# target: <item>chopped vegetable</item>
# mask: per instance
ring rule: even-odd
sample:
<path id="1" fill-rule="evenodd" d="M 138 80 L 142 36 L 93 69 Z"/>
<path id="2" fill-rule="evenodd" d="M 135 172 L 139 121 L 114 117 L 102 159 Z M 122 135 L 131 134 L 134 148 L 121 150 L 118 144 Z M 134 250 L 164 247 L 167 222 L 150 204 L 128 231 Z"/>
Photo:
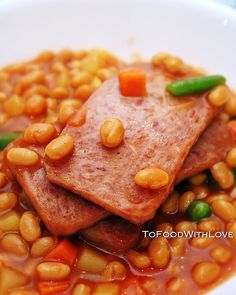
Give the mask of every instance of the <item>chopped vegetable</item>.
<path id="1" fill-rule="evenodd" d="M 45 261 L 46 260 L 58 261 L 63 262 L 71 266 L 74 264 L 77 254 L 77 249 L 72 243 L 67 240 L 63 240 L 45 257 Z"/>
<path id="2" fill-rule="evenodd" d="M 127 96 L 135 97 L 138 96 L 145 96 L 146 94 L 146 75 L 144 71 L 143 70 L 133 69 L 129 69 L 131 70 L 127 70 L 119 72 L 119 76 L 120 90 L 122 95 Z"/>
<path id="3" fill-rule="evenodd" d="M 211 214 L 211 210 L 209 206 L 206 202 L 202 201 L 194 201 L 188 206 L 187 210 L 187 214 L 190 219 L 194 221 L 196 221 L 210 216 Z"/>
<path id="4" fill-rule="evenodd" d="M 59 294 L 64 291 L 65 291 L 70 287 L 69 283 L 65 282 L 51 283 L 53 282 L 39 282 L 38 285 L 38 289 L 40 293 L 40 295 L 55 295 Z"/>
<path id="5" fill-rule="evenodd" d="M 175 96 L 181 96 L 198 93 L 204 92 L 209 90 L 219 85 L 225 84 L 227 82 L 226 81 L 225 77 L 219 75 L 215 75 L 213 76 L 209 76 L 201 77 L 191 78 L 184 80 L 180 80 L 167 85 L 166 90 L 170 93 Z"/>
<path id="6" fill-rule="evenodd" d="M 10 143 L 18 138 L 22 136 L 22 133 L 1 133 L 0 136 L 0 150 L 2 150 Z"/>

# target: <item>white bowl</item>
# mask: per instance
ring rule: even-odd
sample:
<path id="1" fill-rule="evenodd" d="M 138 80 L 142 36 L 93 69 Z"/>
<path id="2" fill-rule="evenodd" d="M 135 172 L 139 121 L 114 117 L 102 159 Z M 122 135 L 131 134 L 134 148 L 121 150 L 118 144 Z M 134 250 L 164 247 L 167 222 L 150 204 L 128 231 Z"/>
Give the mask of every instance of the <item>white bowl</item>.
<path id="1" fill-rule="evenodd" d="M 77 49 L 99 47 L 107 49 L 128 60 L 133 53 L 138 53 L 148 60 L 151 55 L 159 51 L 168 51 L 181 56 L 188 62 L 204 68 L 213 73 L 218 73 L 226 75 L 231 86 L 236 87 L 236 11 L 230 8 L 210 2 L 193 0 L 87 0 L 0 0 L 0 66 L 16 61 L 32 57 L 40 51 L 47 48 L 56 50 L 67 47 Z M 233 294 L 236 289 L 236 280 L 233 278 L 211 292 L 212 295 Z"/>

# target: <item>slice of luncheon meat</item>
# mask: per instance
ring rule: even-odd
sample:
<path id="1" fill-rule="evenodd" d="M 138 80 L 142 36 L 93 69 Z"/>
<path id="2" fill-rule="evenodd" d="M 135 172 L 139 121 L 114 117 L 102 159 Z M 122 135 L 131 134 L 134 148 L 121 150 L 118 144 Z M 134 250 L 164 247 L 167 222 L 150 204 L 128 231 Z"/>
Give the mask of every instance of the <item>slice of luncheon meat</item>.
<path id="1" fill-rule="evenodd" d="M 86 228 L 92 225 L 109 214 L 103 209 L 82 198 L 80 198 L 74 194 L 64 189 L 50 183 L 47 178 L 44 170 L 40 165 L 36 167 L 19 166 L 11 164 L 5 157 L 5 160 L 7 165 L 15 176 L 18 182 L 28 197 L 33 206 L 48 229 L 55 234 L 62 235 L 70 235 L 84 228 Z M 12 147 L 27 147 L 32 149 L 39 154 L 43 151 L 39 148 L 34 146 L 31 147 L 26 144 L 23 139 L 19 139 L 11 144 L 6 150 L 6 152 Z"/>
<path id="2" fill-rule="evenodd" d="M 147 78 L 147 95 L 143 97 L 123 97 L 120 92 L 118 78 L 116 77 L 106 81 L 98 88 L 85 104 L 87 111 L 85 121 L 80 127 L 71 126 L 70 121 L 61 133 L 72 136 L 75 146 L 73 152 L 70 156 L 60 161 L 52 160 L 46 157 L 44 163 L 47 175 L 50 181 L 78 194 L 115 214 L 136 224 L 141 224 L 153 217 L 157 209 L 171 191 L 176 177 L 190 149 L 218 112 L 216 108 L 210 105 L 205 94 L 188 96 L 180 98 L 173 97 L 165 91 L 165 86 L 174 80 L 160 69 L 148 65 L 138 66 L 145 71 Z M 134 178 L 138 171 L 150 167 L 158 167 L 168 173 L 169 179 L 168 184 L 158 189 L 151 190 L 140 187 L 135 183 Z M 102 144 L 99 130 L 104 121 L 116 117 L 123 123 L 125 130 L 123 142 L 116 148 L 107 148 Z"/>
<path id="3" fill-rule="evenodd" d="M 141 231 L 141 227 L 133 224 L 123 219 L 113 215 L 99 222 L 88 229 L 81 230 L 80 234 L 86 241 L 102 249 L 112 252 L 123 252 L 135 246 L 139 239 Z"/>
<path id="4" fill-rule="evenodd" d="M 227 123 L 218 117 L 217 117 L 201 136 L 197 142 L 193 147 L 190 152 L 183 165 L 180 172 L 177 177 L 176 182 L 177 184 L 182 180 L 201 172 L 209 168 L 218 162 L 223 160 L 226 156 L 228 151 L 233 148 L 234 144 L 233 138 L 227 127 Z"/>

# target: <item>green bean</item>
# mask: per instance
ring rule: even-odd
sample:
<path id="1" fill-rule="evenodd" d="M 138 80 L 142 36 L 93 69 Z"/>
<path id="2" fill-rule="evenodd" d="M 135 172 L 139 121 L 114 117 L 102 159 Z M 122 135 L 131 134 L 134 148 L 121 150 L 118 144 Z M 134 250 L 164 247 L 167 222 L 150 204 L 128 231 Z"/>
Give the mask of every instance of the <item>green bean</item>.
<path id="1" fill-rule="evenodd" d="M 219 85 L 225 84 L 226 82 L 226 78 L 222 76 L 218 75 L 213 75 L 215 76 L 209 76 L 201 77 L 191 78 L 184 80 L 180 80 L 167 85 L 166 90 L 174 96 L 182 96 L 186 95 L 199 93 L 207 91 Z"/>
<path id="2" fill-rule="evenodd" d="M 190 219 L 194 221 L 200 220 L 200 219 L 208 217 L 211 215 L 211 211 L 210 207 L 206 202 L 202 201 L 194 201 L 188 206 L 187 210 L 187 214 Z"/>
<path id="3" fill-rule="evenodd" d="M 2 150 L 11 142 L 22 136 L 22 134 L 20 133 L 0 133 L 0 150 Z"/>

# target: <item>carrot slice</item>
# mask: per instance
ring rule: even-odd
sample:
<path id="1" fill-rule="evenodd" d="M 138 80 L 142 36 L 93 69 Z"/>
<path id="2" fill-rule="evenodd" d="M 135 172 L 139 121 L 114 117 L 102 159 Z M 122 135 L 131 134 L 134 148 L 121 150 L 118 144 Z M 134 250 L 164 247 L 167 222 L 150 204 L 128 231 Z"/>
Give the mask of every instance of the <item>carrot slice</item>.
<path id="1" fill-rule="evenodd" d="M 74 264 L 77 254 L 78 250 L 77 249 L 72 243 L 67 240 L 63 240 L 47 255 L 46 254 L 45 260 L 54 260 L 63 262 L 71 266 L 72 265 Z"/>
<path id="2" fill-rule="evenodd" d="M 227 125 L 229 130 L 235 139 L 236 137 L 236 120 L 233 120 L 229 121 Z"/>
<path id="3" fill-rule="evenodd" d="M 62 292 L 66 291 L 70 286 L 71 285 L 67 282 L 53 283 L 39 282 L 37 285 L 40 295 L 53 295 L 60 294 Z"/>
<path id="4" fill-rule="evenodd" d="M 119 81 L 121 94 L 125 96 L 129 96 L 133 97 L 138 96 L 145 96 L 146 94 L 146 75 L 144 71 L 143 70 L 135 69 L 129 69 L 131 70 L 127 70 L 119 72 Z"/>

